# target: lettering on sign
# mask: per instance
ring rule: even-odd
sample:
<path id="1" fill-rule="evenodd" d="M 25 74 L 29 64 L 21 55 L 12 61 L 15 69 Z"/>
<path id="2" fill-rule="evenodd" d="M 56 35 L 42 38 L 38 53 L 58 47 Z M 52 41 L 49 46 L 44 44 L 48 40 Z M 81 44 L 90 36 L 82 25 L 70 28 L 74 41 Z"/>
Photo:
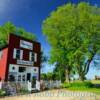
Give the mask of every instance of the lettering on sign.
<path id="1" fill-rule="evenodd" d="M 21 40 L 20 41 L 20 47 L 25 48 L 31 50 L 33 50 L 33 44 L 27 41 Z"/>
<path id="2" fill-rule="evenodd" d="M 33 62 L 29 61 L 19 60 L 17 60 L 17 64 L 25 65 L 29 65 L 33 66 Z"/>

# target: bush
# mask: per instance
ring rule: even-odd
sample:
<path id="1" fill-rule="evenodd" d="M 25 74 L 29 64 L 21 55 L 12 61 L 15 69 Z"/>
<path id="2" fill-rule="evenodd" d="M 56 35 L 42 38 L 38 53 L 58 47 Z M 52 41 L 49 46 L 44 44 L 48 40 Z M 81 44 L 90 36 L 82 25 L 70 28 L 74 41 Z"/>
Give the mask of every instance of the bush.
<path id="1" fill-rule="evenodd" d="M 66 82 L 65 82 L 60 86 L 63 88 L 67 88 L 71 86 L 71 84 Z"/>
<path id="2" fill-rule="evenodd" d="M 6 92 L 2 90 L 0 90 L 0 97 L 7 95 L 6 94 Z"/>
<path id="3" fill-rule="evenodd" d="M 27 89 L 23 88 L 21 88 L 19 92 L 21 94 L 25 94 L 29 93 Z"/>

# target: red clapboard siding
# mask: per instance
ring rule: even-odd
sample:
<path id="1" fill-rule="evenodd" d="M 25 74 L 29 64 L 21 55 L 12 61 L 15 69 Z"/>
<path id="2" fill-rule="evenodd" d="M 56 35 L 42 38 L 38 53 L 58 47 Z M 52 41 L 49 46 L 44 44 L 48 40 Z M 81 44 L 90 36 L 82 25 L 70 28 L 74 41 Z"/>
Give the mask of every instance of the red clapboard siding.
<path id="1" fill-rule="evenodd" d="M 7 58 L 8 52 L 8 48 L 6 48 L 2 50 L 2 58 L 0 60 L 0 78 L 3 80 L 5 80 L 6 69 L 7 63 Z"/>

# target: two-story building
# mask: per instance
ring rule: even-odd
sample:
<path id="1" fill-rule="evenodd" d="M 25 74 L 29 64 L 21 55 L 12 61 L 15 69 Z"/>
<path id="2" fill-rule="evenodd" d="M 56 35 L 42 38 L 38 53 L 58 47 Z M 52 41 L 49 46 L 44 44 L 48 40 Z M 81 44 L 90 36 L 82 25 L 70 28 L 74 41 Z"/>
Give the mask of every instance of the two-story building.
<path id="1" fill-rule="evenodd" d="M 9 81 L 7 80 L 14 82 L 19 82 L 24 83 L 28 81 L 32 81 L 33 77 L 34 78 L 38 80 L 40 79 L 40 56 L 41 48 L 40 43 L 33 41 L 31 41 L 22 37 L 12 34 L 9 35 L 9 40 L 8 45 L 0 49 L 0 77 L 2 80 Z"/>

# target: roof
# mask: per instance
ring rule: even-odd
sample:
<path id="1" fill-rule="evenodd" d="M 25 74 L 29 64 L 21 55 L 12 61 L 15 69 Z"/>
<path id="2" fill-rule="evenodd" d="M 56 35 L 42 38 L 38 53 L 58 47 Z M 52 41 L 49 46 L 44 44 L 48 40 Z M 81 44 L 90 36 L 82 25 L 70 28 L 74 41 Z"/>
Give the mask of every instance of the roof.
<path id="1" fill-rule="evenodd" d="M 9 34 L 20 38 L 21 39 L 31 42 L 34 42 L 39 44 L 41 43 L 35 40 L 31 40 L 17 34 L 11 33 Z"/>

